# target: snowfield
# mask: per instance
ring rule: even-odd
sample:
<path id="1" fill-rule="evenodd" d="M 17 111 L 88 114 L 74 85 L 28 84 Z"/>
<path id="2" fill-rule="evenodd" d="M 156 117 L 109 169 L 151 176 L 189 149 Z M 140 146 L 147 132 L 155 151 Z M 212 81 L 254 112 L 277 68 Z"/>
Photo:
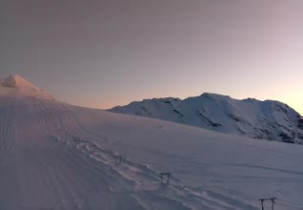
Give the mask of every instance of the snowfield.
<path id="1" fill-rule="evenodd" d="M 37 210 L 52 209 L 56 210 L 145 209 L 168 209 L 177 210 L 181 209 L 230 210 L 260 210 L 259 198 L 268 197 L 276 197 L 275 210 L 303 209 L 303 146 L 299 145 L 257 140 L 224 134 L 189 126 L 148 118 L 118 114 L 97 110 L 72 106 L 55 100 L 48 94 L 34 88 L 13 76 L 12 79 L 19 80 L 10 87 L 0 87 L 0 210 Z M 172 176 L 168 186 L 161 186 L 159 172 L 170 172 Z M 265 202 L 265 209 L 270 209 L 270 202 Z"/>

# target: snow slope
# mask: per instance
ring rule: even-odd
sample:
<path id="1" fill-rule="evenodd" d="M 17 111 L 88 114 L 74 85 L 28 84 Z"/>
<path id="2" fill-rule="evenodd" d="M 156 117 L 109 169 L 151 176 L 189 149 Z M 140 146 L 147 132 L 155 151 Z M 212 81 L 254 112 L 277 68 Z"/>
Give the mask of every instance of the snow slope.
<path id="1" fill-rule="evenodd" d="M 50 99 L 46 99 L 38 94 L 34 97 L 19 90 L 18 94 L 0 95 L 0 210 L 24 210 L 61 209 L 65 210 L 134 209 L 206 209 L 217 210 L 236 209 L 258 210 L 259 206 L 258 198 L 263 197 L 274 196 L 278 198 L 275 209 L 279 210 L 294 209 L 302 209 L 303 203 L 301 197 L 303 193 L 303 147 L 298 145 L 256 140 L 218 133 L 194 127 L 153 119 L 118 114 L 73 106 Z M 159 172 L 168 171 L 172 173 L 172 178 L 169 186 L 164 187 L 160 185 Z M 117 160 L 120 154 L 123 158 L 121 164 Z"/>
<path id="2" fill-rule="evenodd" d="M 117 106 L 108 111 L 127 114 L 132 114 L 165 120 L 204 128 L 225 133 L 234 134 L 253 138 L 275 140 L 291 143 L 298 143 L 303 144 L 303 118 L 294 110 L 281 102 L 268 100 L 266 101 L 260 101 L 253 99 L 237 100 L 226 96 L 215 94 L 205 93 L 198 97 L 193 97 L 182 100 L 175 98 L 152 99 L 139 102 L 133 102 L 126 106 Z"/>

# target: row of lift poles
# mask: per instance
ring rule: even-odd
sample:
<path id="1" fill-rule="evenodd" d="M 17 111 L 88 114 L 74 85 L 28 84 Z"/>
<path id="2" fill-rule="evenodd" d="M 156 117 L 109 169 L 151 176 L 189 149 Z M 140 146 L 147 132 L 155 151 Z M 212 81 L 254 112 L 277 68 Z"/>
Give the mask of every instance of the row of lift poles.
<path id="1" fill-rule="evenodd" d="M 162 172 L 158 175 L 160 175 L 161 182 L 161 186 L 168 186 L 170 181 L 171 175 L 171 173 L 169 172 Z M 123 164 L 121 163 L 126 159 L 121 155 L 114 155 L 115 163 L 117 165 Z"/>
<path id="2" fill-rule="evenodd" d="M 164 172 L 160 173 L 161 182 L 161 186 L 168 186 L 171 177 L 171 173 L 169 172 Z M 266 201 L 270 201 L 271 203 L 271 210 L 275 210 L 274 209 L 275 200 L 278 198 L 274 197 L 270 197 L 272 198 L 263 198 L 259 199 L 259 200 L 261 204 L 261 210 L 265 210 L 264 207 L 264 202 Z M 123 161 L 123 156 L 119 155 L 114 155 L 115 160 L 115 164 L 120 165 Z"/>

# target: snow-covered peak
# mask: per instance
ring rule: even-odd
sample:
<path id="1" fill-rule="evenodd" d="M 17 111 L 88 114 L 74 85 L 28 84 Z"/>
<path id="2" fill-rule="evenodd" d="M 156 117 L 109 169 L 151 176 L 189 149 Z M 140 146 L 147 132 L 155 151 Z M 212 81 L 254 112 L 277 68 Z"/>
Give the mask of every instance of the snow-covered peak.
<path id="1" fill-rule="evenodd" d="M 230 96 L 226 95 L 222 95 L 214 93 L 204 92 L 206 93 L 201 94 L 200 98 L 201 97 L 202 98 L 206 98 L 219 99 L 223 99 L 230 98 Z"/>
<path id="2" fill-rule="evenodd" d="M 45 92 L 18 74 L 14 74 L 1 81 L 0 79 L 0 95 L 22 96 L 28 97 L 36 97 L 46 99 L 55 99 L 51 95 Z"/>
<path id="3" fill-rule="evenodd" d="M 251 98 L 240 100 L 235 99 L 228 96 L 210 93 L 204 93 L 200 96 L 187 98 L 183 100 L 167 100 L 170 98 L 160 99 L 144 100 L 141 102 L 135 102 L 123 107 L 114 107 L 108 111 L 128 114 L 132 114 L 166 120 L 195 126 L 225 133 L 241 135 L 262 139 L 278 140 L 286 142 L 297 143 L 303 144 L 303 119 L 297 112 L 285 104 L 280 102 L 271 100 L 261 101 Z"/>
<path id="4" fill-rule="evenodd" d="M 13 74 L 15 75 L 10 75 L 9 77 L 4 80 L 3 79 L 2 86 L 4 87 L 19 88 L 23 88 L 35 90 L 40 90 L 36 86 L 30 83 L 29 81 L 17 74 Z"/>

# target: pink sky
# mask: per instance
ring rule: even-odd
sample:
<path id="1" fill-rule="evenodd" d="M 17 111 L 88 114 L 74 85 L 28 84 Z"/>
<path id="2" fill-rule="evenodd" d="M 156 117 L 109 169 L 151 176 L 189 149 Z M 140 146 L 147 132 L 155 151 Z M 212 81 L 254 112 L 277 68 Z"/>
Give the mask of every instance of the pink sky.
<path id="1" fill-rule="evenodd" d="M 136 0 L 126 1 L 122 0 L 66 1 L 4 0 L 0 9 L 0 78 L 12 73 L 19 73 L 62 100 L 79 105 L 101 108 L 109 108 L 116 105 L 123 105 L 135 100 L 146 98 L 171 96 L 183 98 L 198 95 L 204 92 L 211 92 L 228 95 L 239 99 L 249 97 L 279 100 L 286 103 L 303 114 L 303 95 L 302 91 L 303 65 L 303 0 L 297 0 L 167 0 Z"/>

